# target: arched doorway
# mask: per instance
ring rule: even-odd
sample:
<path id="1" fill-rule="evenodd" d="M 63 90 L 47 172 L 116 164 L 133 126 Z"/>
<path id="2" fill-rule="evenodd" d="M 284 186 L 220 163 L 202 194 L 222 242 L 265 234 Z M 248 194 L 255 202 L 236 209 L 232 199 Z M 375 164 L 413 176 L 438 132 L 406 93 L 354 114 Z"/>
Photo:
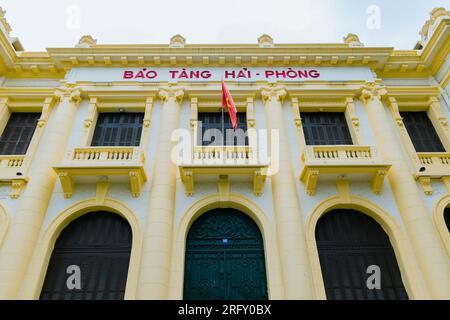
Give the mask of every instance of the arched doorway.
<path id="1" fill-rule="evenodd" d="M 61 233 L 56 242 L 48 267 L 40 297 L 41 300 L 118 300 L 123 299 L 126 285 L 132 242 L 132 231 L 127 221 L 117 214 L 103 211 L 88 213 L 71 222 Z M 74 268 L 69 266 L 79 267 L 80 275 L 80 288 L 73 288 L 73 278 L 71 278 L 72 287 L 67 286 L 69 277 L 75 274 Z"/>
<path id="2" fill-rule="evenodd" d="M 334 300 L 378 300 L 409 299 L 404 287 L 394 251 L 387 235 L 378 223 L 369 216 L 354 210 L 338 209 L 326 213 L 317 222 L 315 233 L 316 241 L 327 299 Z M 368 279 L 378 273 L 372 269 L 368 270 L 369 266 L 379 267 L 380 287 L 368 289 L 368 280 L 372 285 L 374 278 Z"/>
<path id="3" fill-rule="evenodd" d="M 247 215 L 237 210 L 228 208 L 226 209 L 214 209 L 200 216 L 192 225 L 188 233 L 186 243 L 184 278 L 184 300 L 208 299 L 226 300 L 245 299 L 268 299 L 263 239 L 259 229 L 255 222 Z"/>

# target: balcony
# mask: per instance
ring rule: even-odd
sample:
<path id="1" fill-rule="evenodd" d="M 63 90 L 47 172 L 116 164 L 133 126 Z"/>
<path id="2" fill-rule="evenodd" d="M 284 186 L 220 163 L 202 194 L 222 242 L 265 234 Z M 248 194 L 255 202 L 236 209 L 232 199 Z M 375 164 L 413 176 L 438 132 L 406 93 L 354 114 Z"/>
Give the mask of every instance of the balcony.
<path id="1" fill-rule="evenodd" d="M 259 162 L 256 154 L 250 146 L 198 146 L 193 148 L 192 157 L 179 165 L 180 175 L 185 187 L 186 194 L 190 196 L 194 193 L 194 185 L 195 181 L 199 176 L 203 176 L 207 178 L 225 176 L 235 176 L 248 181 L 252 181 L 255 195 L 261 196 L 267 174 L 268 164 Z"/>
<path id="2" fill-rule="evenodd" d="M 305 183 L 307 194 L 314 195 L 319 177 L 329 178 L 333 180 L 342 175 L 349 176 L 365 180 L 370 178 L 372 189 L 375 194 L 381 194 L 384 181 L 384 178 L 392 165 L 381 162 L 374 148 L 370 146 L 340 145 L 331 145 L 329 146 L 307 146 L 302 155 L 302 160 L 305 164 L 300 177 L 300 180 Z"/>
<path id="3" fill-rule="evenodd" d="M 423 152 L 417 153 L 421 166 L 421 167 L 418 171 L 417 176 L 425 176 L 433 178 L 440 178 L 443 176 L 450 176 L 450 153 L 446 152 Z"/>
<path id="4" fill-rule="evenodd" d="M 139 197 L 142 185 L 147 179 L 144 165 L 145 161 L 145 157 L 143 151 L 138 147 L 83 147 L 81 148 L 75 148 L 67 155 L 62 164 L 53 167 L 60 180 L 64 195 L 67 198 L 71 197 L 74 191 L 75 182 L 79 182 L 98 181 L 98 178 L 106 178 L 112 181 L 118 181 L 129 180 L 131 193 L 133 197 Z"/>
<path id="5" fill-rule="evenodd" d="M 432 195 L 433 191 L 431 183 L 431 179 L 437 179 L 445 177 L 450 177 L 450 152 L 419 152 L 416 159 L 414 159 L 418 165 L 414 173 L 415 177 L 422 186 L 423 190 L 426 195 Z"/>
<path id="6" fill-rule="evenodd" d="M 24 163 L 25 155 L 0 155 L 0 182 L 2 183 L 11 184 L 11 190 L 10 197 L 16 200 L 19 196 L 21 191 L 27 182 L 27 178 L 25 172 Z"/>

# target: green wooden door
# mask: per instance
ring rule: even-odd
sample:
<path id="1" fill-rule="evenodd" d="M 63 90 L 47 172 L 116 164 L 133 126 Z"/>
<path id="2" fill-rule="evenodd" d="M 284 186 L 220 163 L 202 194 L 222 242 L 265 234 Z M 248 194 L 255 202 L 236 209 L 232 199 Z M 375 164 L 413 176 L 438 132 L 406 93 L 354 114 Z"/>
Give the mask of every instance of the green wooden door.
<path id="1" fill-rule="evenodd" d="M 258 227 L 250 217 L 234 209 L 215 209 L 199 217 L 192 225 L 187 236 L 185 264 L 184 289 L 184 300 L 234 300 L 238 299 L 242 300 L 267 299 L 267 287 L 263 241 Z"/>

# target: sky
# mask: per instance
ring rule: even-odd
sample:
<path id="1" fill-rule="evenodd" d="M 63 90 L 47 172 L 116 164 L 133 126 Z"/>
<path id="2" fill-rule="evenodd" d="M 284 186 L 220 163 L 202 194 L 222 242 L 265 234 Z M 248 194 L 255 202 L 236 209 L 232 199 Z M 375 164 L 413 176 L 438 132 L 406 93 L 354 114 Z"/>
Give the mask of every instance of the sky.
<path id="1" fill-rule="evenodd" d="M 98 44 L 167 44 L 173 35 L 180 34 L 186 38 L 186 42 L 191 44 L 216 43 L 256 43 L 259 36 L 265 33 L 271 35 L 275 43 L 342 43 L 344 35 L 355 32 L 366 46 L 393 47 L 397 49 L 412 49 L 420 37 L 418 33 L 427 19 L 432 9 L 436 7 L 445 7 L 450 11 L 450 0 L 274 0 L 87 0 L 0 0 L 0 5 L 6 12 L 6 17 L 12 28 L 11 36 L 18 36 L 27 51 L 43 51 L 47 48 L 64 47 L 73 47 L 82 35 L 89 34 L 98 40 Z"/>

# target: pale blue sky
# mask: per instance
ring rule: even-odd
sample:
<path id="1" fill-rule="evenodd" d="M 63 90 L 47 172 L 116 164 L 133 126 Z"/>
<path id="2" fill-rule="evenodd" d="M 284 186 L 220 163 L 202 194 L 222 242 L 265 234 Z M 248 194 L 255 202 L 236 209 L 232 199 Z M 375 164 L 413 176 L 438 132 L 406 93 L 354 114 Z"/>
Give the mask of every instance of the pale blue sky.
<path id="1" fill-rule="evenodd" d="M 319 43 L 342 42 L 342 37 L 349 32 L 358 34 L 366 46 L 392 46 L 398 49 L 412 49 L 419 37 L 418 33 L 434 7 L 443 7 L 450 8 L 450 0 L 273 0 L 142 0 L 0 0 L 0 6 L 7 11 L 6 16 L 13 29 L 12 35 L 19 37 L 26 50 L 31 51 L 42 51 L 47 47 L 72 47 L 83 34 L 91 34 L 101 44 L 168 43 L 171 36 L 180 32 L 186 39 L 188 43 L 256 43 L 257 37 L 264 33 L 271 35 L 276 43 Z M 376 14 L 367 13 L 379 7 L 380 18 L 379 29 L 376 28 Z"/>

